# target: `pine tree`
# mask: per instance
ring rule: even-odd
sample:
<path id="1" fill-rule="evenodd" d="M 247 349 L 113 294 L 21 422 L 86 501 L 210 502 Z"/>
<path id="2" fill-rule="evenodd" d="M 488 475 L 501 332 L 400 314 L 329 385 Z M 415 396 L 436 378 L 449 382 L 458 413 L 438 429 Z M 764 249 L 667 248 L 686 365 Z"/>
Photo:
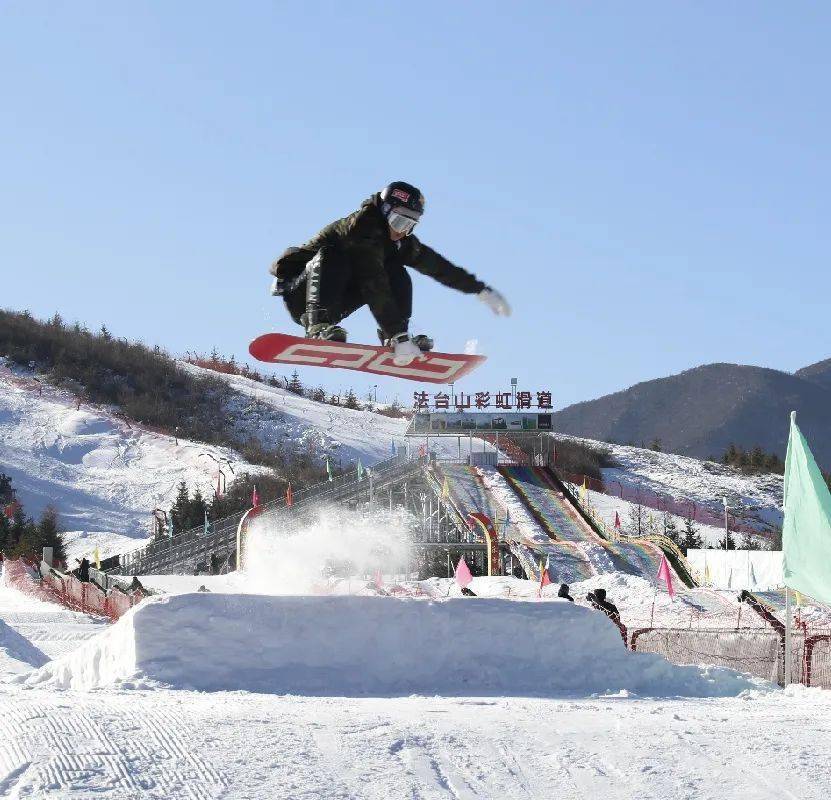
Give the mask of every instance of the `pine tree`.
<path id="1" fill-rule="evenodd" d="M 173 505 L 170 510 L 170 516 L 174 529 L 177 533 L 186 530 L 189 526 L 187 523 L 188 519 L 190 500 L 189 491 L 186 483 L 183 479 L 178 486 L 176 498 Z"/>
<path id="2" fill-rule="evenodd" d="M 58 562 L 65 562 L 66 556 L 64 543 L 58 527 L 58 516 L 55 508 L 50 506 L 45 509 L 37 525 L 27 518 L 20 531 L 20 536 L 13 550 L 13 556 L 20 558 L 32 559 L 39 562 L 42 557 L 43 547 L 51 547 L 53 551 L 53 559 Z"/>
<path id="3" fill-rule="evenodd" d="M 12 489 L 12 481 L 10 477 L 4 473 L 0 473 L 0 504 L 6 505 L 12 502 L 14 498 L 14 493 Z"/>
<path id="4" fill-rule="evenodd" d="M 645 524 L 645 515 L 643 506 L 638 503 L 630 504 L 629 513 L 629 520 L 628 518 L 630 533 L 633 535 L 642 537 Z"/>
<path id="5" fill-rule="evenodd" d="M 13 517 L 11 521 L 8 539 L 7 552 L 14 552 L 21 539 L 25 536 L 27 530 L 31 522 L 25 515 L 22 506 L 18 505 L 15 509 Z"/>
<path id="6" fill-rule="evenodd" d="M 311 400 L 318 402 L 325 402 L 326 398 L 326 393 L 324 387 L 319 387 L 312 390 Z"/>
<path id="7" fill-rule="evenodd" d="M 204 525 L 204 518 L 207 507 L 207 505 L 201 493 L 201 490 L 197 488 L 193 496 L 190 501 L 188 511 L 188 521 L 187 528 L 189 529 L 198 527 Z"/>
<path id="8" fill-rule="evenodd" d="M 57 562 L 66 562 L 65 544 L 58 523 L 58 515 L 56 509 L 50 506 L 45 509 L 37 527 L 37 546 L 35 554 L 38 559 L 42 556 L 43 547 L 51 547 L 53 551 L 53 559 Z"/>
<path id="9" fill-rule="evenodd" d="M 684 525 L 681 533 L 680 546 L 685 556 L 689 549 L 700 549 L 702 545 L 702 539 L 698 532 L 697 528 L 691 516 L 684 519 Z"/>
<path id="10" fill-rule="evenodd" d="M 774 551 L 782 551 L 782 530 L 780 527 L 776 527 L 770 532 L 769 541 L 769 550 Z"/>
<path id="11" fill-rule="evenodd" d="M 291 393 L 302 396 L 303 394 L 303 385 L 296 370 L 292 374 L 290 379 L 286 381 L 286 389 Z"/>
<path id="12" fill-rule="evenodd" d="M 355 394 L 353 390 L 349 388 L 345 396 L 343 405 L 347 408 L 352 409 L 358 409 L 359 405 Z"/>
<path id="13" fill-rule="evenodd" d="M 656 437 L 650 444 L 649 449 L 658 452 L 662 452 L 662 443 L 661 439 Z"/>
<path id="14" fill-rule="evenodd" d="M 674 517 L 669 512 L 663 511 L 661 519 L 663 535 L 672 541 L 677 545 L 680 545 L 681 539 Z"/>
<path id="15" fill-rule="evenodd" d="M 728 530 L 726 536 L 721 539 L 718 544 L 718 549 L 726 549 L 733 550 L 737 549 L 735 539 L 732 532 Z"/>
<path id="16" fill-rule="evenodd" d="M 762 549 L 761 545 L 757 539 L 751 534 L 746 532 L 742 534 L 740 542 L 740 549 L 754 551 Z"/>
<path id="17" fill-rule="evenodd" d="M 8 555 L 7 547 L 10 536 L 10 522 L 0 509 L 0 555 Z"/>

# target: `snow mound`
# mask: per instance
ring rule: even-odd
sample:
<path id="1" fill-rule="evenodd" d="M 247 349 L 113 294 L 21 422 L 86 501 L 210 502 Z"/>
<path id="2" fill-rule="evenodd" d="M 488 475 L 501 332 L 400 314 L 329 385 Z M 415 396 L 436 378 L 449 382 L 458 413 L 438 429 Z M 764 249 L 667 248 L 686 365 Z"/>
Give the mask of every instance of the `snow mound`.
<path id="1" fill-rule="evenodd" d="M 379 597 L 313 597 L 194 593 L 150 599 L 131 611 L 107 631 L 69 655 L 46 665 L 26 679 L 29 685 L 44 684 L 73 689 L 154 684 L 208 691 L 232 690 L 335 696 L 396 696 L 412 694 L 471 695 L 585 695 L 623 691 L 652 696 L 732 696 L 761 684 L 727 669 L 673 666 L 657 655 L 632 653 L 624 648 L 618 631 L 603 615 L 565 602 L 533 603 L 494 599 L 457 598 L 440 602 Z"/>

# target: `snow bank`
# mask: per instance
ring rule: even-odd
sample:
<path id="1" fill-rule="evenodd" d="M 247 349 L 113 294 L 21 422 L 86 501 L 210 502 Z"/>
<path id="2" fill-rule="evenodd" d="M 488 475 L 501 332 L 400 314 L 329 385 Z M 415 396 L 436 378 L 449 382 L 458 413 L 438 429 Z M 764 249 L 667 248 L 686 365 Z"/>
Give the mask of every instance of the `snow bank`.
<path id="1" fill-rule="evenodd" d="M 119 623 L 72 654 L 41 668 L 26 681 L 30 685 L 45 683 L 65 688 L 88 689 L 140 680 L 199 690 L 233 690 L 337 696 L 431 694 L 458 695 L 577 695 L 625 691 L 658 696 L 729 696 L 758 685 L 746 677 L 726 669 L 672 666 L 659 656 L 631 653 L 622 646 L 618 630 L 601 614 L 564 602 L 530 603 L 493 599 L 455 598 L 441 602 L 374 597 L 284 597 L 201 593 L 151 599 L 127 614 Z"/>

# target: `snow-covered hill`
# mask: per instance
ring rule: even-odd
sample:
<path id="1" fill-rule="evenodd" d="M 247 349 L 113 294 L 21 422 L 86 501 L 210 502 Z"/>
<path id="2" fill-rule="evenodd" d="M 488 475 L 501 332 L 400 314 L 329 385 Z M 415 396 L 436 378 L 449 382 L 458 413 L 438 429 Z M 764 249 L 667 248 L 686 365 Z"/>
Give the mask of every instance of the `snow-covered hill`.
<path id="1" fill-rule="evenodd" d="M 307 450 L 331 457 L 344 466 L 359 459 L 367 466 L 392 454 L 393 442 L 398 447 L 405 445 L 404 433 L 408 420 L 391 418 L 366 410 L 356 410 L 314 401 L 286 390 L 237 375 L 218 373 L 181 361 L 179 367 L 196 375 L 210 375 L 225 380 L 235 392 L 226 408 L 226 415 L 241 443 L 251 438 L 257 440 L 267 449 L 281 447 L 291 450 Z"/>
<path id="2" fill-rule="evenodd" d="M 237 473 L 261 469 L 243 461 L 234 451 L 154 433 L 114 415 L 110 410 L 78 403 L 76 396 L 0 366 L 0 471 L 12 476 L 14 488 L 28 515 L 37 516 L 50 504 L 59 511 L 61 525 L 67 532 L 70 556 L 88 553 L 99 545 L 102 557 L 133 548 L 149 535 L 152 509 L 171 506 L 178 482 L 183 481 L 209 495 L 216 480 L 216 459 L 227 459 Z"/>
<path id="3" fill-rule="evenodd" d="M 609 444 L 557 434 L 557 437 L 607 449 L 618 466 L 601 470 L 606 494 L 590 491 L 587 499 L 607 524 L 613 524 L 616 511 L 625 527 L 632 513 L 632 503 L 620 497 L 642 496 L 646 515 L 660 516 L 654 505 L 655 497 L 676 502 L 682 507 L 695 505 L 697 531 L 707 544 L 715 546 L 723 537 L 723 498 L 727 499 L 730 518 L 764 534 L 782 526 L 783 476 L 774 474 L 747 475 L 730 466 L 674 454 L 627 446 Z M 701 510 L 709 512 L 710 524 L 701 524 Z M 672 516 L 678 528 L 682 528 L 683 520 L 681 514 Z"/>
<path id="4" fill-rule="evenodd" d="M 132 548 L 148 535 L 153 507 L 170 507 L 179 480 L 210 494 L 216 480 L 216 462 L 208 456 L 229 461 L 236 473 L 258 471 L 233 451 L 156 433 L 116 415 L 112 410 L 77 402 L 75 395 L 36 380 L 34 376 L 0 365 L 0 470 L 12 476 L 17 493 L 29 514 L 38 515 L 49 503 L 58 507 L 63 527 L 70 532 L 70 554 L 90 553 L 97 544 L 103 556 Z M 407 420 L 316 402 L 282 389 L 239 376 L 219 375 L 234 389 L 226 408 L 227 418 L 240 445 L 253 438 L 265 448 L 308 452 L 346 468 L 359 460 L 366 466 L 389 455 L 393 447 L 404 446 Z M 731 506 L 756 516 L 761 524 L 781 524 L 781 476 L 744 476 L 730 468 L 688 458 L 629 447 L 609 446 L 620 467 L 603 471 L 608 488 L 619 484 L 705 505 L 717 513 L 724 495 Z M 432 440 L 431 447 L 444 445 L 447 456 L 457 456 L 456 439 Z M 616 500 L 599 496 L 594 500 L 613 518 Z M 182 362 L 181 369 L 204 375 L 204 369 Z M 720 535 L 718 528 L 703 530 L 709 542 Z M 621 518 L 625 520 L 628 506 L 619 502 Z"/>

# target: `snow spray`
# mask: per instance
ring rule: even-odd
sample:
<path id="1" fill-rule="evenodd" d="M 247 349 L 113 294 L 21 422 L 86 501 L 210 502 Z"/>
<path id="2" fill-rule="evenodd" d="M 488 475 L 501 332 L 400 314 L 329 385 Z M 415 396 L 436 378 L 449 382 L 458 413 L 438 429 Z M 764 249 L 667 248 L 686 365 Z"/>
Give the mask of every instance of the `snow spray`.
<path id="1" fill-rule="evenodd" d="M 247 532 L 245 574 L 251 591 L 276 595 L 317 593 L 325 585 L 334 586 L 353 577 L 359 578 L 379 572 L 390 573 L 402 570 L 409 560 L 411 517 L 405 510 L 352 511 L 342 508 L 323 508 L 299 521 L 293 520 L 291 513 L 282 515 L 277 519 L 254 519 Z M 364 588 L 360 581 L 351 585 L 356 589 Z"/>

